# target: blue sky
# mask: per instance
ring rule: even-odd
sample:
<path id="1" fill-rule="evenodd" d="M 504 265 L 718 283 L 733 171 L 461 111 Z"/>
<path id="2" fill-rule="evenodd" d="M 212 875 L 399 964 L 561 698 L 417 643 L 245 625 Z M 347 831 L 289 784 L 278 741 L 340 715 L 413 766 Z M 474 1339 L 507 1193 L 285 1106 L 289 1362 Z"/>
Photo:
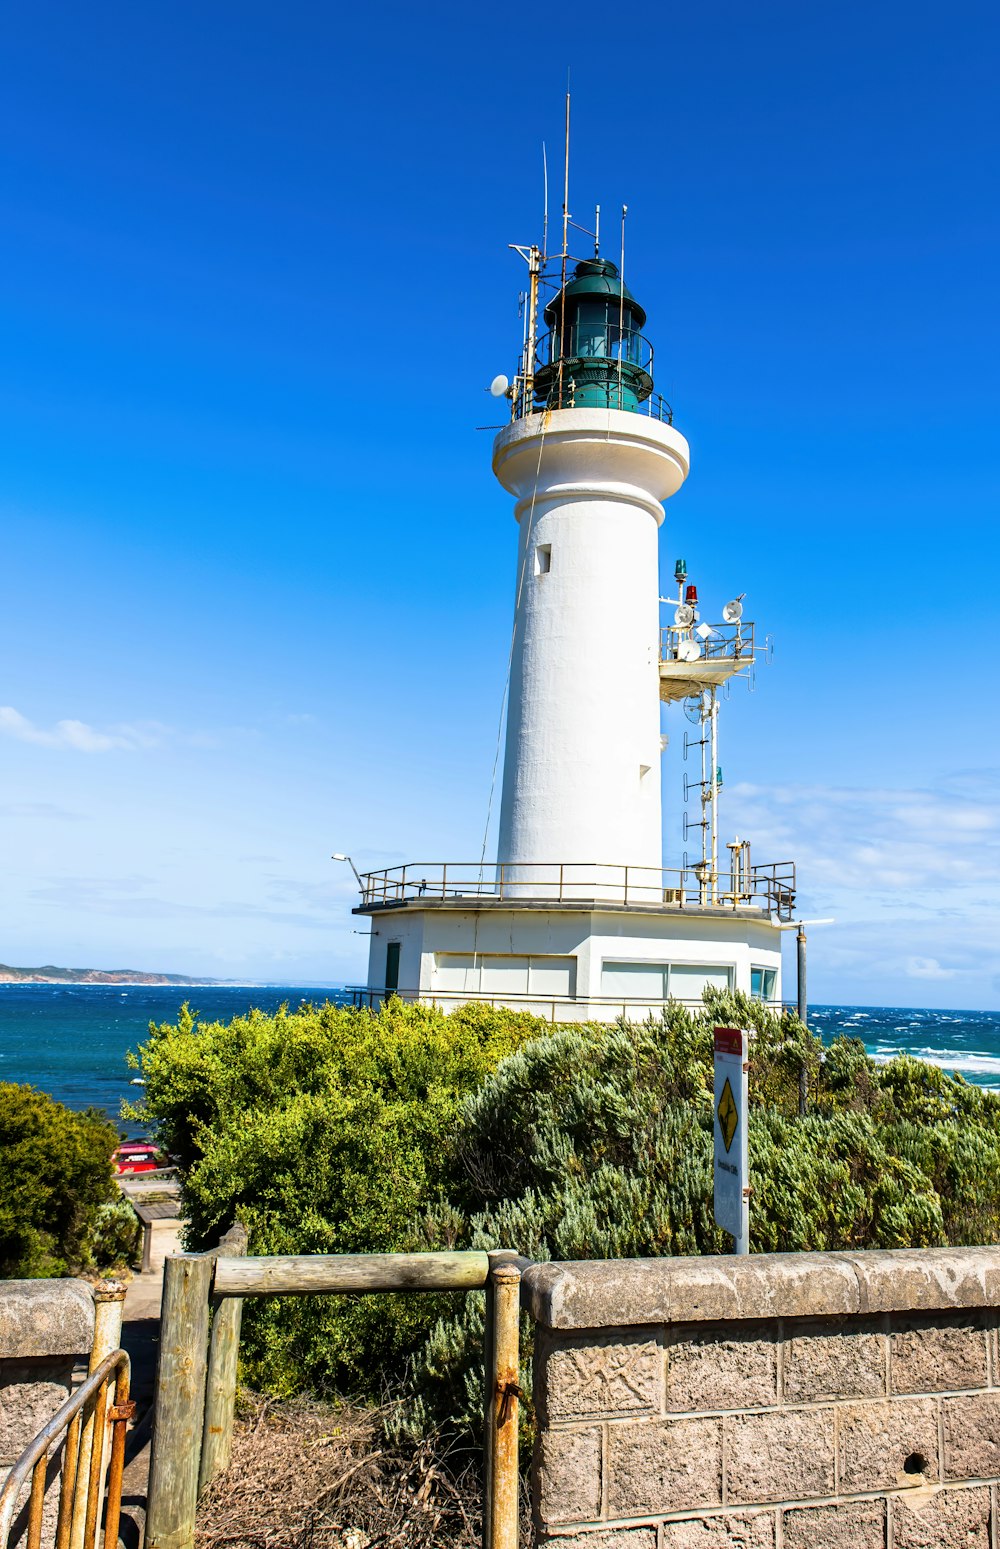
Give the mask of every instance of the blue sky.
<path id="1" fill-rule="evenodd" d="M 490 477 L 490 377 L 514 364 L 521 266 L 505 245 L 539 235 L 543 139 L 556 182 L 566 68 L 573 84 L 572 214 L 629 203 L 629 276 L 657 348 L 657 379 L 692 446 L 692 477 L 669 506 L 661 543 L 665 575 L 682 553 L 708 605 L 746 590 L 749 614 L 776 636 L 775 663 L 723 708 L 724 825 L 752 837 L 756 860 L 797 859 L 804 913 L 838 920 L 812 939 L 810 990 L 819 1001 L 979 1007 L 1000 1004 L 1000 736 L 996 706 L 998 446 L 997 14 L 994 6 L 722 4 L 615 12 L 587 1 L 530 27 L 528 14 L 462 6 L 175 5 L 43 4 L 9 13 L 0 70 L 0 510 L 3 518 L 1 958 L 289 980 L 356 980 L 366 958 L 348 875 L 328 857 L 346 848 L 362 867 L 480 853 L 505 666 L 516 539 L 508 499 Z M 665 758 L 668 863 L 680 857 L 680 736 Z"/>

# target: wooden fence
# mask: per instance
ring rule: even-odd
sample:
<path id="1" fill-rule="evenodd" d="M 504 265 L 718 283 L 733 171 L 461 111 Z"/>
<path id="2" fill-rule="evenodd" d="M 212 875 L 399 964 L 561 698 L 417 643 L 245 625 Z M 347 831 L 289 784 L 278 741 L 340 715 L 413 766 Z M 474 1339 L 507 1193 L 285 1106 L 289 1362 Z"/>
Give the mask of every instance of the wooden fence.
<path id="1" fill-rule="evenodd" d="M 518 1454 L 520 1278 L 529 1262 L 511 1251 L 357 1255 L 246 1257 L 246 1231 L 237 1226 L 212 1253 L 170 1256 L 165 1261 L 159 1356 L 147 1508 L 146 1549 L 192 1549 L 198 1498 L 229 1461 L 235 1408 L 238 1353 L 243 1301 L 248 1297 L 336 1293 L 486 1291 L 484 1480 L 483 1549 L 517 1549 L 519 1504 Z"/>

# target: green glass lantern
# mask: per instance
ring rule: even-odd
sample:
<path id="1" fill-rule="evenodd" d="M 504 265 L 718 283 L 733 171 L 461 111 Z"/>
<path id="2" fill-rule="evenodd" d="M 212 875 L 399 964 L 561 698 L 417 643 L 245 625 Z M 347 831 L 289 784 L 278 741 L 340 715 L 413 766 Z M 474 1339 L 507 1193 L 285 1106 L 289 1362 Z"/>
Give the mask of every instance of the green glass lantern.
<path id="1" fill-rule="evenodd" d="M 572 278 L 543 311 L 550 331 L 539 343 L 541 361 L 534 378 L 535 399 L 539 406 L 566 408 L 604 407 L 636 412 L 653 390 L 651 347 L 640 333 L 647 316 L 620 279 L 617 266 L 608 259 L 595 258 L 577 262 Z"/>

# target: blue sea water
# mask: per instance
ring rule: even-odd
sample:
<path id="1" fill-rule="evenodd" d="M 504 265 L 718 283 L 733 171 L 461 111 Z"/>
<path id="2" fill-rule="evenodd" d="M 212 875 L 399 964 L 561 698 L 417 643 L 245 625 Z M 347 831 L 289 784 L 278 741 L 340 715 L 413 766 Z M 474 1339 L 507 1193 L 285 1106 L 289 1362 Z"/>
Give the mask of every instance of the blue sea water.
<path id="1" fill-rule="evenodd" d="M 129 1084 L 135 1073 L 126 1066 L 125 1054 L 144 1040 L 149 1022 L 173 1021 L 185 1000 L 206 1019 L 229 1019 L 255 1006 L 269 1012 L 286 1002 L 291 1006 L 340 998 L 337 989 L 293 986 L 196 987 L 73 985 L 1 985 L 0 990 L 0 1081 L 28 1082 L 76 1109 L 95 1105 L 117 1119 L 122 1098 L 136 1098 L 142 1090 Z M 927 1010 L 903 1008 L 817 1006 L 810 1008 L 810 1025 L 826 1042 L 841 1033 L 862 1039 L 871 1054 L 884 1059 L 902 1049 L 980 1085 L 1000 1088 L 1000 1012 Z M 123 1125 L 123 1132 L 137 1133 L 135 1126 Z"/>
<path id="2" fill-rule="evenodd" d="M 202 986 L 68 985 L 40 984 L 36 985 L 0 985 L 0 1081 L 30 1083 L 74 1109 L 96 1106 L 117 1120 L 122 1100 L 140 1097 L 142 1088 L 129 1084 L 137 1073 L 126 1065 L 126 1054 L 146 1039 L 149 1022 L 174 1022 L 185 1001 L 206 1020 L 229 1020 L 254 1006 L 271 1013 L 286 1001 L 292 1008 L 304 1001 L 319 1003 L 340 998 L 336 988 L 277 986 Z M 142 1133 L 135 1125 L 121 1124 L 123 1134 Z"/>

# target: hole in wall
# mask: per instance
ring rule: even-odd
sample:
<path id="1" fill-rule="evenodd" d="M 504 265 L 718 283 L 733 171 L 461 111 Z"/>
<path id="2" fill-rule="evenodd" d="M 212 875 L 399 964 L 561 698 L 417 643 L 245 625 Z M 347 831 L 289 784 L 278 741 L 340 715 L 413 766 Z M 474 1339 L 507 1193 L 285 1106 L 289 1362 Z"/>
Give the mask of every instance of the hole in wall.
<path id="1" fill-rule="evenodd" d="M 535 552 L 535 572 L 536 576 L 549 573 L 551 566 L 551 554 L 552 548 L 551 544 L 537 545 Z"/>
<path id="2" fill-rule="evenodd" d="M 903 1464 L 903 1472 L 909 1475 L 917 1475 L 926 1474 L 929 1470 L 930 1466 L 928 1458 L 922 1452 L 913 1452 L 906 1457 Z"/>

